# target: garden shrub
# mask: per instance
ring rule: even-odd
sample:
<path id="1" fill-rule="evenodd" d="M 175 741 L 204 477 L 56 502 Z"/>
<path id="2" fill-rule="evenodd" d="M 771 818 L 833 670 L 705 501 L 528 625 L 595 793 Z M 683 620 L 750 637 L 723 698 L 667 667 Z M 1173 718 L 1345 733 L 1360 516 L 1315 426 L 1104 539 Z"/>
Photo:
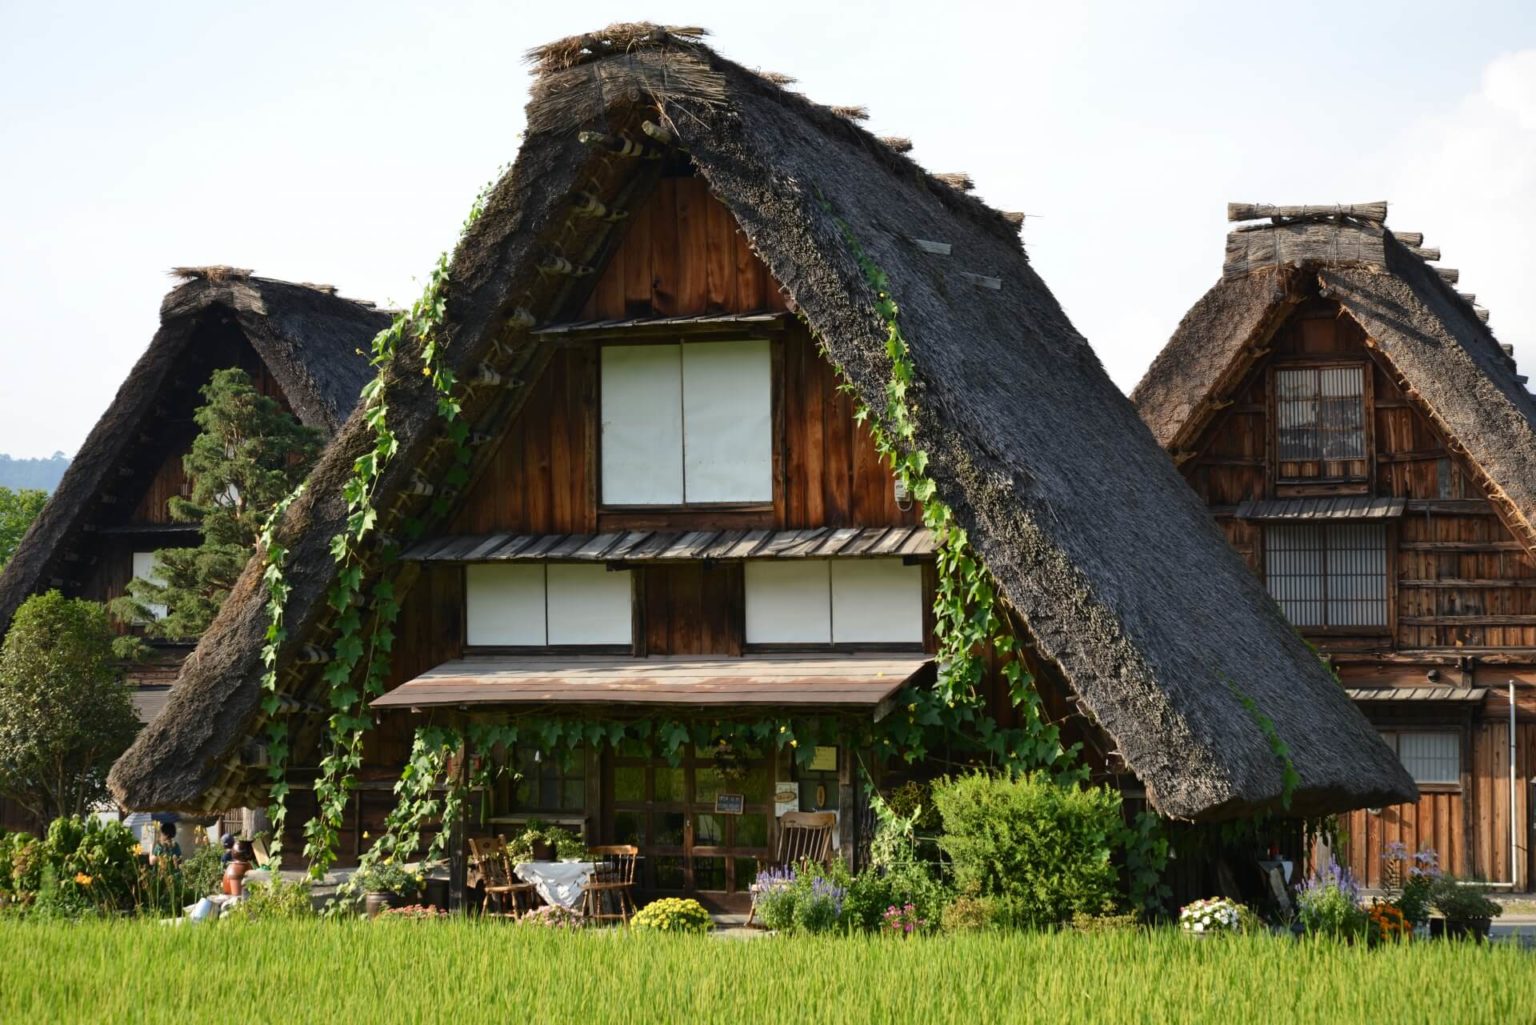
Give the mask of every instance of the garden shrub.
<path id="1" fill-rule="evenodd" d="M 181 873 L 185 889 L 193 899 L 221 893 L 224 868 L 222 861 L 222 848 L 213 844 L 201 844 L 182 862 Z"/>
<path id="2" fill-rule="evenodd" d="M 664 898 L 648 904 L 637 913 L 631 921 L 631 928 L 642 931 L 665 931 L 677 933 L 706 933 L 713 929 L 713 922 L 707 911 L 696 900 L 681 898 Z"/>
<path id="3" fill-rule="evenodd" d="M 950 857 L 957 890 L 963 895 L 994 898 L 1000 923 L 1036 927 L 1065 923 L 1077 914 L 1097 915 L 1114 910 L 1120 898 L 1119 874 L 1110 857 L 1123 828 L 1120 796 L 1112 790 L 1059 785 L 1043 773 L 1007 778 L 977 772 L 935 783 L 931 791 L 946 831 L 939 844 Z"/>
<path id="4" fill-rule="evenodd" d="M 792 868 L 766 870 L 760 873 L 753 887 L 757 919 L 767 928 L 779 931 L 816 933 L 829 931 L 844 924 L 844 902 L 853 883 L 846 867 L 840 860 L 829 866 L 810 866 L 798 871 Z M 874 915 L 876 928 L 883 906 Z M 867 907 L 861 907 L 861 915 L 868 913 Z M 863 926 L 862 920 L 851 924 Z"/>
<path id="5" fill-rule="evenodd" d="M 941 918 L 941 925 L 945 932 L 968 932 L 984 930 L 990 928 L 995 924 L 998 913 L 995 900 L 989 897 L 967 896 L 963 895 L 957 897 L 944 908 Z"/>
<path id="6" fill-rule="evenodd" d="M 1368 913 L 1360 906 L 1360 893 L 1358 885 L 1347 870 L 1331 861 L 1300 887 L 1296 898 L 1298 920 L 1307 934 L 1343 939 L 1365 936 L 1369 929 Z"/>
<path id="7" fill-rule="evenodd" d="M 309 883 L 305 881 L 290 882 L 275 877 L 269 882 L 248 882 L 244 889 L 244 898 L 226 910 L 224 918 L 246 921 L 291 920 L 310 918 L 315 914 Z"/>
<path id="8" fill-rule="evenodd" d="M 935 868 L 925 861 L 912 860 L 895 863 L 884 868 L 869 868 L 846 880 L 843 912 L 843 922 L 853 927 L 871 931 L 885 928 L 884 916 L 888 909 L 912 904 L 918 917 L 931 924 L 939 922 L 950 897 L 948 889 L 936 876 Z"/>

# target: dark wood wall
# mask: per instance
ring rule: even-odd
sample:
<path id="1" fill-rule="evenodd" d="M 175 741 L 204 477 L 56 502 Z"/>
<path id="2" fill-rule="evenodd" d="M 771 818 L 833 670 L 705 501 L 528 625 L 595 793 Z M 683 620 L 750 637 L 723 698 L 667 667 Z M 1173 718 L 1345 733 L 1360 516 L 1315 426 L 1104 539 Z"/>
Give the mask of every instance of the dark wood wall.
<path id="1" fill-rule="evenodd" d="M 1399 649 L 1536 647 L 1536 564 L 1481 494 L 1465 458 L 1452 451 L 1427 415 L 1404 393 L 1357 323 L 1333 304 L 1317 300 L 1301 307 L 1276 335 L 1270 353 L 1231 397 L 1194 447 L 1199 453 L 1184 466 L 1185 477 L 1212 508 L 1232 544 L 1262 574 L 1262 525 L 1232 518 L 1234 507 L 1243 500 L 1292 494 L 1366 494 L 1407 498 L 1409 511 L 1389 528 L 1392 629 L 1390 646 Z M 1268 469 L 1271 452 L 1269 371 L 1273 366 L 1340 359 L 1365 361 L 1369 367 L 1366 399 L 1370 464 L 1368 483 L 1359 485 L 1276 486 Z M 1337 636 L 1327 639 L 1330 650 L 1381 646 L 1378 638 L 1357 640 Z"/>
<path id="2" fill-rule="evenodd" d="M 1334 658 L 1345 686 L 1498 685 L 1511 675 L 1527 685 L 1536 682 L 1536 564 L 1480 491 L 1471 464 L 1449 444 L 1422 407 L 1404 389 L 1358 323 L 1333 303 L 1316 297 L 1300 305 L 1275 335 L 1268 352 L 1230 395 L 1214 397 L 1225 405 L 1193 447 L 1197 453 L 1181 469 L 1211 509 L 1229 539 L 1257 573 L 1263 573 L 1263 526 L 1233 518 L 1235 506 L 1246 499 L 1315 494 L 1364 494 L 1406 498 L 1407 512 L 1388 526 L 1389 628 L 1383 633 L 1308 635 Z M 1464 736 L 1462 783 L 1425 787 L 1418 803 L 1353 813 L 1344 819 L 1345 843 L 1339 855 L 1367 885 L 1380 885 L 1384 845 L 1397 842 L 1438 851 L 1447 870 L 1507 880 L 1509 869 L 1507 702 L 1503 688 L 1495 687 L 1482 708 L 1396 705 L 1370 714 L 1382 729 L 1452 729 Z M 1277 485 L 1270 469 L 1273 453 L 1270 372 L 1274 367 L 1352 361 L 1365 363 L 1368 464 L 1362 484 Z M 1521 781 L 1536 772 L 1530 746 L 1536 739 L 1536 688 L 1525 687 L 1519 695 Z M 1516 865 L 1523 879 L 1528 878 L 1528 786 L 1517 794 Z M 1473 652 L 1490 664 L 1455 668 L 1441 663 Z"/>
<path id="3" fill-rule="evenodd" d="M 781 528 L 910 525 L 920 522 L 920 511 L 896 506 L 891 472 L 879 456 L 868 430 L 854 422 L 854 400 L 838 389 L 839 378 L 803 325 L 792 320 L 773 336 L 776 490 L 771 510 L 666 514 L 607 513 L 600 507 L 597 485 L 600 437 L 597 340 L 569 343 L 553 356 L 518 417 L 499 440 L 496 456 L 470 487 L 445 533 L 521 532 L 582 533 L 620 527 L 652 528 L 692 526 Z M 728 211 L 695 179 L 666 178 L 632 216 L 625 238 L 600 276 L 583 315 L 587 318 L 783 310 L 777 283 L 747 247 Z"/>
<path id="4" fill-rule="evenodd" d="M 595 287 L 581 311 L 584 320 L 731 312 L 780 311 L 787 309 L 778 284 L 750 248 L 729 211 L 709 193 L 706 182 L 696 177 L 661 178 L 651 196 L 624 222 L 622 240 L 599 275 Z"/>

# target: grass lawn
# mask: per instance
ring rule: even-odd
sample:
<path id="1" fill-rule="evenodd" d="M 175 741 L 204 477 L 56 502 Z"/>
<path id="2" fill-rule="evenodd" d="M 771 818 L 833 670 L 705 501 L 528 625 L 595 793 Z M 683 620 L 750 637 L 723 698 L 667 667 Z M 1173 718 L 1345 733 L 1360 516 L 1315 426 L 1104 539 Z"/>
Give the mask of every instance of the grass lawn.
<path id="1" fill-rule="evenodd" d="M 907 941 L 885 937 L 767 938 L 747 942 L 614 931 L 567 933 L 471 922 L 235 923 L 173 927 L 142 921 L 78 924 L 0 923 L 0 1023 L 122 1022 L 182 1017 L 278 1025 L 484 1021 L 549 1025 L 596 1022 L 1052 1022 L 1218 1022 L 1245 1025 L 1410 1021 L 1463 1022 L 1528 1021 L 1536 999 L 1536 960 L 1512 946 L 1432 943 L 1377 949 L 1252 936 L 1195 941 L 1175 933 L 945 936 Z"/>

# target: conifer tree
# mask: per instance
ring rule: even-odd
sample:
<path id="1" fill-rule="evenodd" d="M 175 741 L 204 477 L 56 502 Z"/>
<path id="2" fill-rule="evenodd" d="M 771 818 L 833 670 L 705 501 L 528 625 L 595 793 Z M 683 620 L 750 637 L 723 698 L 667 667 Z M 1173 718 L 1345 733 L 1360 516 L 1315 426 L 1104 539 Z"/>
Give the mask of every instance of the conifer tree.
<path id="1" fill-rule="evenodd" d="M 273 399 L 258 393 L 245 371 L 235 368 L 217 371 L 201 392 L 206 402 L 194 413 L 200 430 L 182 464 L 192 485 L 190 498 L 172 497 L 169 512 L 174 520 L 201 524 L 203 538 L 197 547 L 159 550 L 153 570 L 158 580 L 134 579 L 125 595 L 112 603 L 112 612 L 120 618 L 141 624 L 149 638 L 190 639 L 200 635 L 213 619 L 251 555 L 262 524 L 272 508 L 306 476 L 321 446 L 318 432 L 301 424 Z"/>

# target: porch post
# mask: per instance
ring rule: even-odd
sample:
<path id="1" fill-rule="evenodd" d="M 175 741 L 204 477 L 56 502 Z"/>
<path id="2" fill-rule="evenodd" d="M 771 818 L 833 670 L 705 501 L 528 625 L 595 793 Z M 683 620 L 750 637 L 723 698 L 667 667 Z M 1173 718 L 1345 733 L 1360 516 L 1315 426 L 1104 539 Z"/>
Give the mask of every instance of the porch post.
<path id="1" fill-rule="evenodd" d="M 459 747 L 454 785 L 462 797 L 452 821 L 443 822 L 443 828 L 449 831 L 447 847 L 449 855 L 449 911 L 461 913 L 466 907 L 467 871 L 467 811 L 469 767 L 469 752 L 466 738 Z"/>
<path id="2" fill-rule="evenodd" d="M 843 859 L 850 868 L 856 867 L 856 843 L 857 836 L 854 766 L 854 752 L 845 735 L 840 740 L 839 748 L 841 753 L 838 769 L 839 781 L 838 808 L 840 843 Z"/>

